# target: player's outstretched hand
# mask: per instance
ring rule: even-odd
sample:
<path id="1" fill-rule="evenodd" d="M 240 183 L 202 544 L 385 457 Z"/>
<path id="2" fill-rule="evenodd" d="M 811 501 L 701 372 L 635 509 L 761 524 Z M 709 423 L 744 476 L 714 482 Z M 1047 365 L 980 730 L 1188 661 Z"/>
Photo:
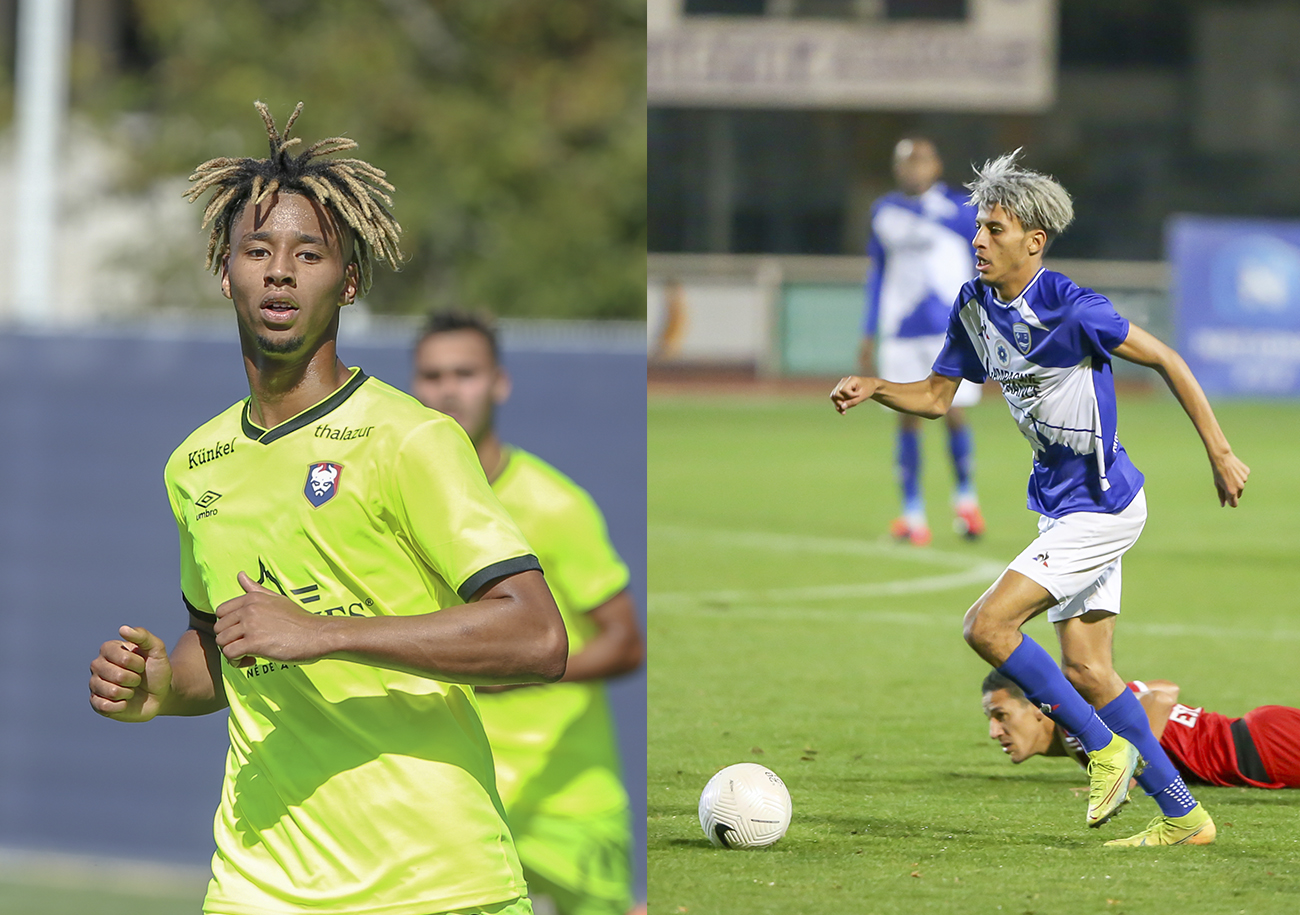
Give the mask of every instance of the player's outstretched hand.
<path id="1" fill-rule="evenodd" d="M 321 638 L 324 619 L 302 609 L 291 600 L 262 586 L 241 571 L 238 575 L 238 581 L 245 593 L 216 607 L 217 622 L 214 627 L 216 642 L 227 659 L 239 668 L 255 664 L 257 658 L 280 661 L 314 661 L 325 654 Z"/>
<path id="2" fill-rule="evenodd" d="M 870 377 L 854 376 L 843 377 L 830 394 L 830 398 L 837 411 L 842 415 L 849 409 L 870 398 L 880 386 L 880 379 Z"/>
<path id="3" fill-rule="evenodd" d="M 1250 473 L 1250 468 L 1229 451 L 1226 456 L 1212 460 L 1214 479 L 1221 506 L 1237 507 L 1244 490 L 1245 485 Z"/>
<path id="4" fill-rule="evenodd" d="M 93 709 L 102 716 L 121 721 L 140 722 L 149 720 L 157 715 L 171 690 L 172 670 L 164 642 L 147 630 L 123 625 L 119 630 L 121 639 L 103 643 L 98 656 L 91 662 L 90 701 Z"/>

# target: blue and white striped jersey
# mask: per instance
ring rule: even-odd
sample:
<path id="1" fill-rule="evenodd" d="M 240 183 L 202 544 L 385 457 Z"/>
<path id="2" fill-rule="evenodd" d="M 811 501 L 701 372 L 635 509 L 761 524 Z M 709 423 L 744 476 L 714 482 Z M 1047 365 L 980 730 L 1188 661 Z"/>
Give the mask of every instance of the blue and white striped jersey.
<path id="1" fill-rule="evenodd" d="M 872 207 L 870 239 L 868 253 L 871 261 L 866 285 L 865 336 L 912 337 L 944 334 L 952 300 L 961 286 L 975 274 L 971 242 L 976 230 L 976 210 L 965 192 L 955 191 L 940 181 L 916 198 L 895 191 L 879 199 Z"/>
<path id="2" fill-rule="evenodd" d="M 1009 303 L 1000 301 L 992 290 L 977 279 L 965 284 L 951 310 L 944 347 L 933 366 L 935 373 L 981 383 L 990 377 L 999 383 L 1017 425 L 1034 450 L 1034 462 L 1028 489 L 1028 508 L 1051 518 L 1082 511 L 1113 513 L 1123 510 L 1141 489 L 1143 478 L 1118 440 L 1116 403 L 1110 353 L 1128 336 L 1129 324 L 1103 295 L 1080 287 L 1063 275 L 1041 268 L 1018 298 Z"/>

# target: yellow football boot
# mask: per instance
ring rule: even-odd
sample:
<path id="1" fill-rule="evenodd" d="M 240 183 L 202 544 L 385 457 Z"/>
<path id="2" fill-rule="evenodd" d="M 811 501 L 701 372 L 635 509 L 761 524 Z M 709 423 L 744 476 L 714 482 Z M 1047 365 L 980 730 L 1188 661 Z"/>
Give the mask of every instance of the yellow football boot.
<path id="1" fill-rule="evenodd" d="M 1090 781 L 1089 801 L 1085 823 L 1090 827 L 1097 827 L 1107 822 L 1128 799 L 1129 784 L 1138 769 L 1141 759 L 1139 752 L 1133 744 L 1118 735 L 1113 735 L 1111 742 L 1105 748 L 1089 753 L 1087 770 Z"/>
<path id="2" fill-rule="evenodd" d="M 1214 843 L 1217 832 L 1215 824 L 1203 806 L 1199 803 L 1187 814 L 1180 817 L 1156 816 L 1145 830 L 1131 837 L 1109 841 L 1104 845 L 1129 847 L 1189 845 L 1208 845 Z"/>

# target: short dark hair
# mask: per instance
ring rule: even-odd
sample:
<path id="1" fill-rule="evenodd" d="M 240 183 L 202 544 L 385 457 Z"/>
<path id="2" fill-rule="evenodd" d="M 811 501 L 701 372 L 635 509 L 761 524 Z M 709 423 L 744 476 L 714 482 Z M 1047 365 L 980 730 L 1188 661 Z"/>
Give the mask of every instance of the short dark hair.
<path id="1" fill-rule="evenodd" d="M 469 330 L 480 334 L 488 343 L 495 362 L 500 363 L 500 350 L 497 329 L 494 317 L 486 312 L 473 312 L 462 309 L 445 309 L 432 312 L 428 315 L 417 341 L 417 345 L 432 336 L 443 333 Z"/>
<path id="2" fill-rule="evenodd" d="M 1024 692 L 1016 683 L 1002 674 L 996 669 L 992 669 L 983 681 L 981 690 L 983 695 L 1004 689 L 1010 695 L 1023 701 L 1028 701 Z"/>

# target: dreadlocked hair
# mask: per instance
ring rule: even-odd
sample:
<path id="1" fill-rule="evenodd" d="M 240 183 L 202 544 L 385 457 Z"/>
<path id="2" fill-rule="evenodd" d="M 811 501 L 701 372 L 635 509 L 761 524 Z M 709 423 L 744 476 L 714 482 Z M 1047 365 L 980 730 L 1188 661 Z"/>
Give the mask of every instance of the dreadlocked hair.
<path id="1" fill-rule="evenodd" d="M 229 251 L 231 224 L 249 202 L 255 206 L 279 191 L 299 193 L 326 207 L 351 228 L 356 239 L 352 261 L 358 266 L 360 295 L 370 289 L 375 258 L 397 270 L 402 256 L 399 244 L 401 228 L 391 213 L 393 185 L 385 180 L 386 173 L 367 162 L 354 158 L 319 159 L 332 154 L 358 147 L 357 142 L 343 136 L 321 140 L 294 156 L 289 151 L 303 141 L 288 136 L 304 105 L 300 101 L 280 132 L 267 106 L 259 100 L 254 103 L 266 127 L 271 151 L 268 159 L 218 157 L 200 164 L 189 179 L 193 183 L 184 196 L 191 204 L 210 189 L 216 188 L 203 213 L 202 228 L 211 227 L 206 256 L 206 268 L 216 274 Z"/>

